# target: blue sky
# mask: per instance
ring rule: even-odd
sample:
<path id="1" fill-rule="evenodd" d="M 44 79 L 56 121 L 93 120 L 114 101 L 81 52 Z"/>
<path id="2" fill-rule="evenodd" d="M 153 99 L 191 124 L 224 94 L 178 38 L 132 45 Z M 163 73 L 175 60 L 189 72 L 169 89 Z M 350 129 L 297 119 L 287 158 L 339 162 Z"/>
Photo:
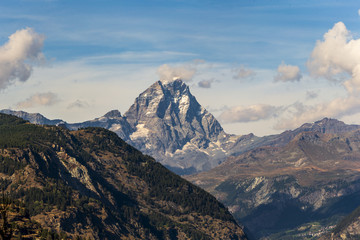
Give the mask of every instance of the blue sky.
<path id="1" fill-rule="evenodd" d="M 353 46 L 345 43 L 338 48 L 326 42 L 323 50 L 309 60 L 315 50 L 317 41 L 325 42 L 324 35 L 340 22 L 344 24 L 336 34 L 343 34 L 344 29 L 348 30 L 347 41 L 360 39 L 359 1 L 250 1 L 155 0 L 149 1 L 89 0 L 85 1 L 55 0 L 2 0 L 0 4 L 0 44 L 5 46 L 16 32 L 32 28 L 21 36 L 32 35 L 31 39 L 41 41 L 41 48 L 34 48 L 45 57 L 25 57 L 17 59 L 33 69 L 25 80 L 12 75 L 3 75 L 0 93 L 0 108 L 9 108 L 31 112 L 39 112 L 50 118 L 61 118 L 70 122 L 83 121 L 101 116 L 111 109 L 118 109 L 123 113 L 129 108 L 137 95 L 162 76 L 158 69 L 166 63 L 167 71 L 188 71 L 192 73 L 187 82 L 200 103 L 221 120 L 223 126 L 228 133 L 243 134 L 253 132 L 258 135 L 266 135 L 297 127 L 302 123 L 318 120 L 323 117 L 339 118 L 347 123 L 359 123 L 360 105 L 357 101 L 356 76 L 357 57 L 352 53 L 343 59 L 352 59 L 350 63 L 335 62 L 342 50 Z M 313 67 L 309 69 L 309 63 L 317 67 L 335 64 L 325 72 L 319 72 Z M 332 55 L 333 59 L 322 59 L 332 49 L 340 49 Z M 330 69 L 340 70 L 330 74 Z M 0 60 L 4 67 L 8 62 Z"/>

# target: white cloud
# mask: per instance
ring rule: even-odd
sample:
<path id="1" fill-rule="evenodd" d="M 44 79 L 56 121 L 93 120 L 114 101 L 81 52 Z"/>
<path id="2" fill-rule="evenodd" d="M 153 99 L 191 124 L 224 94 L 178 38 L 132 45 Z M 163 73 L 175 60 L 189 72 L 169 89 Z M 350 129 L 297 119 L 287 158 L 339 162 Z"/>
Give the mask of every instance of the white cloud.
<path id="1" fill-rule="evenodd" d="M 302 78 L 302 75 L 298 66 L 288 65 L 283 62 L 278 66 L 277 72 L 278 72 L 276 76 L 274 78 L 275 81 L 287 82 L 291 82 L 298 81 Z"/>
<path id="2" fill-rule="evenodd" d="M 309 60 L 307 64 L 310 74 L 317 77 L 323 77 L 331 81 L 336 80 L 341 81 L 346 91 L 346 96 L 336 98 L 330 101 L 311 106 L 307 106 L 300 103 L 295 104 L 289 108 L 289 115 L 279 120 L 275 128 L 280 129 L 289 129 L 297 127 L 303 123 L 315 121 L 325 117 L 341 118 L 341 117 L 353 115 L 360 112 L 360 39 L 354 39 L 346 27 L 342 22 L 337 22 L 324 36 L 323 41 L 318 41 L 312 52 Z M 344 80 L 344 74 L 349 77 Z"/>
<path id="3" fill-rule="evenodd" d="M 360 8 L 358 11 L 358 15 L 360 16 Z"/>
<path id="4" fill-rule="evenodd" d="M 233 72 L 235 72 L 235 75 L 232 77 L 235 79 L 243 79 L 255 76 L 256 75 L 254 71 L 250 69 L 243 67 L 245 66 L 240 66 L 239 68 L 233 69 Z"/>
<path id="5" fill-rule="evenodd" d="M 275 125 L 275 129 L 282 129 L 280 130 L 297 128 L 304 123 L 309 122 L 313 122 L 321 119 L 327 117 L 338 118 L 360 112 L 360 99 L 357 97 L 351 96 L 347 98 L 337 98 L 329 102 L 325 103 L 319 104 L 312 106 L 303 105 L 302 103 L 297 103 L 292 105 L 288 107 L 291 115 L 289 117 L 285 117 L 279 120 L 277 124 Z"/>
<path id="6" fill-rule="evenodd" d="M 27 80 L 30 76 L 32 71 L 32 64 L 36 63 L 45 59 L 41 51 L 43 46 L 44 36 L 37 34 L 34 30 L 30 28 L 25 29 L 19 30 L 10 36 L 7 43 L 0 47 L 0 89 L 4 89 L 15 81 L 18 80 L 23 82 Z"/>
<path id="7" fill-rule="evenodd" d="M 318 40 L 307 63 L 307 66 L 311 75 L 317 77 L 321 77 L 333 81 L 335 80 L 341 83 L 346 91 L 344 97 L 339 97 L 327 102 L 310 106 L 299 103 L 294 104 L 287 109 L 287 115 L 280 119 L 275 127 L 277 129 L 291 129 L 297 127 L 306 122 L 312 122 L 321 119 L 325 117 L 340 118 L 360 113 L 360 39 L 355 39 L 342 22 L 338 22 L 328 32 L 324 34 L 322 41 Z M 317 97 L 312 92 L 307 92 L 308 97 Z"/>
<path id="8" fill-rule="evenodd" d="M 199 82 L 198 81 L 198 86 L 202 88 L 211 88 L 211 86 L 214 81 L 214 79 L 209 79 L 211 80 L 203 80 Z"/>
<path id="9" fill-rule="evenodd" d="M 324 41 L 317 41 L 316 45 L 307 64 L 310 72 L 313 76 L 320 77 L 324 77 L 330 80 L 336 79 L 343 80 L 343 74 L 347 74 L 350 78 L 342 83 L 349 93 L 360 92 L 360 39 L 354 39 L 342 21 L 338 23 L 324 35 Z"/>
<path id="10" fill-rule="evenodd" d="M 31 96 L 24 101 L 20 102 L 15 106 L 20 109 L 25 108 L 30 108 L 40 106 L 49 106 L 53 105 L 58 102 L 58 98 L 57 95 L 51 92 L 46 92 L 48 93 L 39 93 Z"/>
<path id="11" fill-rule="evenodd" d="M 224 122 L 224 123 L 247 122 L 258 121 L 275 117 L 282 112 L 283 108 L 284 107 L 280 107 L 263 104 L 259 104 L 257 105 L 253 105 L 245 107 L 243 106 L 239 106 L 233 107 L 222 112 L 219 117 L 220 121 Z"/>
<path id="12" fill-rule="evenodd" d="M 157 72 L 159 76 L 161 81 L 166 82 L 170 82 L 177 79 L 180 79 L 184 81 L 191 81 L 193 77 L 196 72 L 196 70 L 193 66 L 187 65 L 183 65 L 175 67 L 172 67 L 167 64 L 163 64 L 158 68 Z"/>

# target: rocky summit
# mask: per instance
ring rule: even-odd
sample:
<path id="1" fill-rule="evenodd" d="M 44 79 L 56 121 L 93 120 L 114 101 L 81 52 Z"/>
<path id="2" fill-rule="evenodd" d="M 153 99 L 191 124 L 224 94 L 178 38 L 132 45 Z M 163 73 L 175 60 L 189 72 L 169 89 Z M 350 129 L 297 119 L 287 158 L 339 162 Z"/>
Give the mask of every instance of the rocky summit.
<path id="1" fill-rule="evenodd" d="M 159 81 L 155 83 L 138 96 L 134 103 L 124 115 L 134 131 L 130 136 L 130 141 L 133 146 L 137 147 L 142 151 L 154 157 L 163 164 L 176 171 L 197 171 L 208 170 L 218 165 L 218 163 L 224 160 L 226 156 L 224 149 L 231 136 L 225 133 L 217 120 L 204 108 L 198 103 L 195 97 L 191 94 L 188 86 L 180 80 L 176 80 L 172 82 L 166 83 Z"/>
<path id="2" fill-rule="evenodd" d="M 2 239 L 29 239 L 30 234 L 33 238 L 50 239 L 218 239 L 246 239 L 244 232 L 224 206 L 208 193 L 174 174 L 152 158 L 143 154 L 123 141 L 114 133 L 102 128 L 83 128 L 74 132 L 55 126 L 37 126 L 11 115 L 0 114 L 0 187 L 2 191 L 0 198 L 1 223 L 0 232 Z M 117 117 L 116 112 L 108 117 Z"/>

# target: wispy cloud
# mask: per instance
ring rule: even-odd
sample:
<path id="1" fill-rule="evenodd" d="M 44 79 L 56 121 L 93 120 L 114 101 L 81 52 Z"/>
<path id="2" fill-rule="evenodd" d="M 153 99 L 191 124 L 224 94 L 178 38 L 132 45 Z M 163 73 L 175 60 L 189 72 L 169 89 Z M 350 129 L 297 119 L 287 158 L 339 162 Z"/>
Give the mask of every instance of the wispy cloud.
<path id="1" fill-rule="evenodd" d="M 40 106 L 50 106 L 55 104 L 59 101 L 58 97 L 55 93 L 49 92 L 45 93 L 41 93 L 35 94 L 31 96 L 25 100 L 17 104 L 16 107 L 20 109 L 25 108 L 30 108 Z"/>
<path id="2" fill-rule="evenodd" d="M 324 103 L 311 106 L 300 103 L 293 104 L 293 105 L 288 107 L 289 113 L 290 111 L 290 116 L 281 118 L 275 126 L 275 129 L 279 129 L 281 130 L 288 129 L 292 129 L 298 127 L 306 122 L 312 122 L 327 117 L 339 118 L 350 115 L 360 112 L 360 98 L 352 96 L 347 98 L 337 98 L 329 102 Z"/>
<path id="3" fill-rule="evenodd" d="M 185 52 L 163 51 L 127 51 L 122 53 L 93 56 L 83 58 L 83 62 L 84 61 L 95 64 L 102 63 L 112 63 L 112 64 L 120 62 L 121 63 L 128 63 L 132 62 L 137 63 L 148 63 L 148 62 L 152 63 L 176 60 L 180 57 L 187 57 L 192 58 L 196 57 L 196 54 L 192 53 Z"/>
<path id="4" fill-rule="evenodd" d="M 24 82 L 29 78 L 32 72 L 32 64 L 37 63 L 44 60 L 44 57 L 41 51 L 43 44 L 44 40 L 44 36 L 37 33 L 31 28 L 27 28 L 25 29 L 19 30 L 10 36 L 7 43 L 0 47 L 0 89 L 4 89 L 16 81 L 16 80 Z"/>
<path id="5" fill-rule="evenodd" d="M 184 81 L 191 81 L 193 77 L 197 70 L 193 67 L 195 66 L 187 65 L 175 66 L 171 66 L 167 64 L 163 64 L 158 68 L 157 72 L 159 76 L 161 81 L 166 82 L 170 82 L 177 79 L 180 79 Z"/>
<path id="6" fill-rule="evenodd" d="M 274 106 L 263 104 L 257 104 L 259 105 L 243 106 L 237 106 L 227 109 L 220 114 L 219 118 L 222 122 L 226 123 L 245 122 L 250 122 L 262 120 L 271 118 L 275 117 L 282 112 L 284 108 L 280 106 Z"/>
<path id="7" fill-rule="evenodd" d="M 256 73 L 252 70 L 248 68 L 245 68 L 242 64 L 241 66 L 232 70 L 235 74 L 233 77 L 235 79 L 244 79 L 252 77 L 256 75 Z"/>

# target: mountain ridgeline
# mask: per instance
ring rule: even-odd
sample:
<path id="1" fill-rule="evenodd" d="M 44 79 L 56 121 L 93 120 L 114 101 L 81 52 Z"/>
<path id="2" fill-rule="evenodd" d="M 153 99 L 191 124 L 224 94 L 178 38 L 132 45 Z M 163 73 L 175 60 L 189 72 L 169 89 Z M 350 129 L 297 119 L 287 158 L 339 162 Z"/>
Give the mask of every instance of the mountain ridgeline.
<path id="1" fill-rule="evenodd" d="M 38 126 L 11 115 L 0 114 L 0 187 L 8 197 L 20 203 L 28 212 L 28 216 L 43 228 L 62 233 L 72 238 L 76 236 L 87 239 L 246 239 L 245 234 L 224 206 L 208 193 L 174 174 L 150 157 L 143 154 L 123 141 L 113 132 L 100 128 L 86 128 L 75 131 L 71 131 L 55 126 Z"/>
<path id="2" fill-rule="evenodd" d="M 17 116 L 36 124 L 56 125 L 65 127 L 71 130 L 87 127 L 101 127 L 112 131 L 129 144 L 146 154 L 151 156 L 175 173 L 182 175 L 210 170 L 226 160 L 230 156 L 239 155 L 250 150 L 265 146 L 281 147 L 287 145 L 299 132 L 312 131 L 327 133 L 346 131 L 358 128 L 358 126 L 335 123 L 330 119 L 323 125 L 308 123 L 293 131 L 287 131 L 281 134 L 262 137 L 258 137 L 251 134 L 240 136 L 226 133 L 214 116 L 201 106 L 191 93 L 189 88 L 182 80 L 178 79 L 167 83 L 157 81 L 138 96 L 131 107 L 123 115 L 117 110 L 113 110 L 98 118 L 80 123 L 68 123 L 60 119 L 50 120 L 38 113 L 27 113 L 22 111 L 2 110 L 0 112 Z"/>
<path id="3" fill-rule="evenodd" d="M 244 224 L 257 239 L 314 239 L 322 235 L 326 238 L 332 231 L 333 240 L 345 236 L 358 236 L 357 210 L 343 221 L 339 221 L 360 206 L 360 125 L 348 125 L 338 120 L 326 118 L 313 123 L 306 123 L 296 129 L 269 136 L 257 137 L 252 134 L 238 136 L 225 133 L 218 121 L 198 103 L 186 84 L 180 80 L 167 83 L 157 81 L 137 97 L 134 103 L 123 116 L 116 110 L 110 111 L 103 116 L 86 122 L 69 124 L 61 120 L 50 120 L 39 114 L 31 114 L 19 111 L 1 110 L 6 113 L 19 116 L 37 124 L 58 125 L 76 131 L 68 133 L 71 139 L 78 139 L 86 127 L 102 127 L 114 132 L 129 144 L 154 158 L 173 172 L 184 175 L 190 181 L 210 192 L 228 208 L 238 222 Z M 177 226 L 178 237 L 187 234 L 176 225 L 170 226 Z M 89 184 L 86 189 L 96 189 L 97 184 Z M 162 236 L 171 236 L 162 227 Z M 147 223 L 143 226 L 154 226 Z M 167 203 L 166 209 L 172 204 Z"/>
<path id="4" fill-rule="evenodd" d="M 216 166 L 223 161 L 230 155 L 235 152 L 241 152 L 250 147 L 255 146 L 254 141 L 260 139 L 251 134 L 247 136 L 236 136 L 225 133 L 219 122 L 215 118 L 215 117 L 199 104 L 196 99 L 191 93 L 188 86 L 180 79 L 167 83 L 157 81 L 137 97 L 134 103 L 124 115 L 123 117 L 118 110 L 113 110 L 109 112 L 102 117 L 80 123 L 71 124 L 60 120 L 50 120 L 38 114 L 30 114 L 20 111 L 2 110 L 1 112 L 18 116 L 37 124 L 63 125 L 69 129 L 74 130 L 85 127 L 102 127 L 111 130 L 128 143 L 144 153 L 153 157 L 158 161 L 176 173 L 181 174 L 188 174 L 208 170 Z"/>
<path id="5" fill-rule="evenodd" d="M 269 145 L 265 145 L 236 156 L 229 157 L 225 162 L 212 170 L 187 177 L 191 181 L 207 190 L 215 196 L 229 208 L 235 218 L 240 221 L 259 239 L 311 239 L 326 233 L 333 229 L 340 220 L 360 205 L 360 126 L 354 125 L 348 125 L 336 120 L 326 118 L 320 121 L 310 124 L 304 124 L 300 128 L 277 135 L 272 141 L 268 141 Z"/>

